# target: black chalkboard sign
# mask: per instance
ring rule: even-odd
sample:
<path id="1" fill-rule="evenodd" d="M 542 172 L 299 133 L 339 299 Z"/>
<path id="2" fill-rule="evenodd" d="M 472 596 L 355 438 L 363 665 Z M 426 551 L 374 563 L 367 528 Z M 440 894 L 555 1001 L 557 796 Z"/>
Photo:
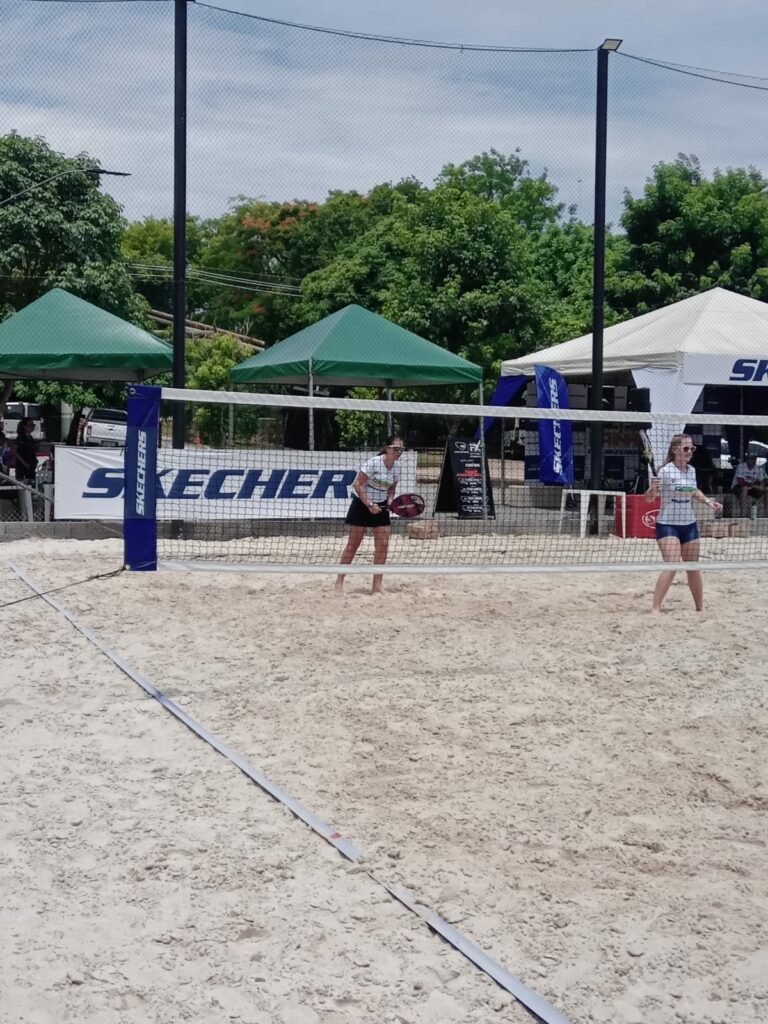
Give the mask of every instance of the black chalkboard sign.
<path id="1" fill-rule="evenodd" d="M 460 519 L 483 519 L 483 503 L 482 453 L 480 441 L 466 438 L 453 438 L 447 442 L 441 472 L 434 512 L 457 512 Z M 485 484 L 486 518 L 495 518 L 495 511 L 487 458 L 485 464 Z"/>

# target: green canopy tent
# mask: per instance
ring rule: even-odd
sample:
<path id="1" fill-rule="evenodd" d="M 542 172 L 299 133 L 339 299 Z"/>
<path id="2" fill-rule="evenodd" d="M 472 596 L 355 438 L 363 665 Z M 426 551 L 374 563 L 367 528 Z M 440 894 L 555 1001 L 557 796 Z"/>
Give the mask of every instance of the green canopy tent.
<path id="1" fill-rule="evenodd" d="M 482 405 L 482 368 L 353 303 L 237 365 L 229 372 L 233 383 L 304 384 L 312 396 L 316 385 L 386 387 L 389 398 L 393 388 L 445 384 L 475 384 L 479 386 L 479 400 Z M 313 416 L 309 416 L 309 447 L 314 448 Z"/>
<path id="2" fill-rule="evenodd" d="M 137 382 L 172 368 L 173 358 L 172 347 L 151 334 L 94 305 L 59 288 L 54 288 L 0 324 L 0 379 L 28 378 L 73 381 L 116 381 Z"/>

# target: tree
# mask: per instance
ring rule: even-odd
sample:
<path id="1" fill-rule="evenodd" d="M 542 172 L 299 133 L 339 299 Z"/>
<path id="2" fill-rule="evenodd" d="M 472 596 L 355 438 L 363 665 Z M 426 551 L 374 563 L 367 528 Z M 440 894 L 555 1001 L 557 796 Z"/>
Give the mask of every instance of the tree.
<path id="1" fill-rule="evenodd" d="M 296 300 L 289 292 L 296 292 L 300 277 L 296 238 L 300 225 L 314 215 L 318 205 L 299 201 L 278 204 L 241 197 L 224 217 L 208 222 L 208 230 L 197 261 L 200 269 L 209 273 L 242 277 L 242 284 L 227 285 L 224 281 L 199 281 L 194 285 L 198 316 L 207 323 L 271 341 L 278 340 L 292 323 L 291 307 Z"/>
<path id="2" fill-rule="evenodd" d="M 232 367 L 253 355 L 253 349 L 230 335 L 214 335 L 189 341 L 186 348 L 187 384 L 189 388 L 214 391 L 231 389 L 229 374 Z M 205 443 L 222 446 L 228 438 L 231 443 L 229 424 L 229 410 L 227 406 L 215 405 L 195 406 L 191 419 L 192 427 Z M 236 435 L 242 439 L 256 438 L 259 431 L 259 411 L 251 407 L 237 408 Z"/>
<path id="3" fill-rule="evenodd" d="M 710 181 L 706 178 L 696 157 L 680 154 L 675 162 L 657 164 L 639 199 L 627 193 L 622 221 L 628 242 L 625 265 L 615 282 L 616 304 L 635 315 L 719 285 L 766 301 L 768 295 L 768 181 L 756 168 L 716 171 Z"/>
<path id="4" fill-rule="evenodd" d="M 57 285 L 116 314 L 141 322 L 143 305 L 136 296 L 121 257 L 120 242 L 125 225 L 118 205 L 113 198 L 100 192 L 98 176 L 87 172 L 98 166 L 98 161 L 84 153 L 70 159 L 52 150 L 42 138 L 27 138 L 13 132 L 0 138 L 0 202 L 11 200 L 0 206 L 0 276 L 2 283 L 0 318 L 5 318 Z M 28 189 L 24 195 L 11 198 Z"/>
<path id="5" fill-rule="evenodd" d="M 170 312 L 173 306 L 173 262 L 174 232 L 173 219 L 148 217 L 142 221 L 130 223 L 124 232 L 121 245 L 123 258 L 134 278 L 134 286 L 146 300 L 150 308 Z M 186 249 L 187 263 L 194 265 L 197 261 L 202 247 L 215 222 L 207 222 L 188 215 L 186 222 Z M 186 297 L 187 315 L 196 309 L 201 301 L 198 285 L 193 277 L 187 280 Z"/>
<path id="6" fill-rule="evenodd" d="M 535 243 L 535 274 L 544 285 L 547 297 L 544 318 L 545 335 L 556 343 L 591 332 L 593 309 L 593 273 L 594 235 L 592 227 L 576 221 L 570 221 L 564 224 L 548 225 Z M 616 289 L 616 276 L 625 264 L 627 256 L 627 243 L 624 235 L 617 235 L 608 230 L 606 234 L 606 257 L 605 266 L 607 299 L 604 312 L 605 324 L 609 325 L 622 318 L 610 301 Z M 521 351 L 513 355 L 526 354 Z"/>
<path id="7" fill-rule="evenodd" d="M 555 223 L 563 210 L 562 204 L 555 203 L 557 189 L 547 180 L 546 172 L 535 178 L 529 177 L 527 161 L 519 157 L 519 149 L 507 156 L 492 148 L 457 166 L 450 164 L 443 169 L 437 179 L 437 184 L 447 184 L 485 200 L 499 204 L 509 211 L 521 227 L 528 231 L 541 231 L 546 225 Z"/>
<path id="8" fill-rule="evenodd" d="M 521 224 L 522 200 L 509 204 L 487 194 L 474 174 L 465 188 L 461 174 L 445 173 L 444 179 L 413 202 L 396 203 L 389 214 L 378 219 L 367 232 L 351 240 L 334 260 L 304 280 L 302 310 L 305 322 L 311 322 L 351 302 L 358 302 L 455 353 L 483 365 L 488 375 L 496 374 L 499 362 L 516 346 L 525 352 L 546 340 L 545 316 L 548 296 L 534 272 L 535 249 L 531 232 Z M 536 221 L 535 207 L 549 201 L 534 196 L 528 222 Z"/>
<path id="9" fill-rule="evenodd" d="M 125 224 L 114 198 L 99 191 L 99 176 L 87 172 L 99 166 L 98 161 L 83 152 L 72 159 L 52 150 L 43 138 L 27 138 L 13 132 L 0 137 L 0 294 L 0 321 L 21 309 L 53 287 L 61 287 L 117 315 L 143 325 L 145 305 L 135 292 L 119 251 Z M 79 385 L 54 381 L 17 381 L 13 392 L 19 397 L 50 407 L 62 401 L 70 403 L 77 412 L 82 406 L 123 404 L 124 385 Z"/>

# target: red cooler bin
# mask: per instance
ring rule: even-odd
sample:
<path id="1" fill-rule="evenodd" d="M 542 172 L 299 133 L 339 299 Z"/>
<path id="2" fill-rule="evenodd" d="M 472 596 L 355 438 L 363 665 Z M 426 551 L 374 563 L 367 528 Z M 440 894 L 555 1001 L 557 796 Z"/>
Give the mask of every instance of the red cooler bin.
<path id="1" fill-rule="evenodd" d="M 655 539 L 655 533 L 656 517 L 660 509 L 660 501 L 647 502 L 642 494 L 628 494 L 625 499 L 626 503 L 626 534 L 622 534 L 622 499 L 616 499 L 615 522 L 615 534 L 620 537 Z"/>

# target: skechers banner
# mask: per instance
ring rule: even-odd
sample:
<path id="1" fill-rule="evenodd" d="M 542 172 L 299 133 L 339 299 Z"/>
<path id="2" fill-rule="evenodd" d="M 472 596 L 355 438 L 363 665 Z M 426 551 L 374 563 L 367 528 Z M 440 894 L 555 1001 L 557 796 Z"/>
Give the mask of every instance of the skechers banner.
<path id="1" fill-rule="evenodd" d="M 541 482 L 568 485 L 573 485 L 573 453 L 572 430 L 570 421 L 550 420 L 540 420 L 539 424 L 540 478 Z M 538 408 L 566 409 L 570 407 L 567 385 L 563 377 L 550 367 L 536 365 L 535 372 L 538 404 Z"/>
<path id="2" fill-rule="evenodd" d="M 756 357 L 739 357 L 719 355 L 687 354 L 683 360 L 683 382 L 691 384 L 713 385 L 736 384 L 750 386 L 768 386 L 768 359 Z"/>
<path id="3" fill-rule="evenodd" d="M 132 518 L 148 516 L 150 495 L 155 493 L 157 520 L 204 520 L 230 518 L 343 518 L 348 510 L 351 485 L 359 469 L 372 452 L 311 452 L 291 450 L 261 450 L 153 449 L 149 432 L 138 431 Z M 61 519 L 124 519 L 124 456 L 120 450 L 56 446 L 55 518 Z M 399 491 L 404 493 L 416 491 L 416 452 L 405 452 L 400 461 L 401 479 Z M 148 466 L 154 453 L 157 459 L 154 488 L 149 487 Z M 126 517 L 131 496 L 126 494 Z"/>

